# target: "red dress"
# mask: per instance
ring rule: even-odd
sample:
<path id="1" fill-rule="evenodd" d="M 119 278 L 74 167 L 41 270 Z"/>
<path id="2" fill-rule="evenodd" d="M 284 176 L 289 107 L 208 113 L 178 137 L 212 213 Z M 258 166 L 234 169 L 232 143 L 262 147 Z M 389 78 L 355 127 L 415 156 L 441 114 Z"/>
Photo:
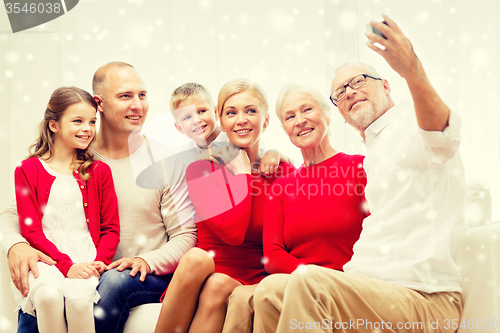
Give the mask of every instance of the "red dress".
<path id="1" fill-rule="evenodd" d="M 198 232 L 198 247 L 210 253 L 213 257 L 215 265 L 215 272 L 224 273 L 245 284 L 256 284 L 266 276 L 263 261 L 262 234 L 265 198 L 270 192 L 271 184 L 279 177 L 295 170 L 293 166 L 285 163 L 281 163 L 275 175 L 267 177 L 256 174 L 239 174 L 235 176 L 226 168 L 208 161 L 196 161 L 188 166 L 186 173 L 189 195 L 195 209 Z"/>
<path id="2" fill-rule="evenodd" d="M 369 214 L 364 197 L 364 189 L 366 185 L 366 175 L 362 165 L 364 156 L 338 153 L 323 162 L 307 167 L 302 166 L 295 172 L 276 181 L 271 190 L 273 195 L 268 197 L 266 203 L 266 213 L 264 221 L 264 253 L 267 259 L 266 270 L 270 273 L 292 273 L 300 264 L 314 264 L 342 271 L 343 265 L 352 258 L 354 244 L 358 239 L 361 232 L 363 219 Z"/>

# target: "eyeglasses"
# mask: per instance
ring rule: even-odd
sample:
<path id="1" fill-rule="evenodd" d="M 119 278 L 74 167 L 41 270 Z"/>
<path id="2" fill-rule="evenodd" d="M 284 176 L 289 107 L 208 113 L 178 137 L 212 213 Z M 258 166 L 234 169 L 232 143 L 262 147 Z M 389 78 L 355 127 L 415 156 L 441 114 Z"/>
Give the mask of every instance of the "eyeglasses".
<path id="1" fill-rule="evenodd" d="M 330 94 L 330 100 L 336 107 L 338 102 L 342 100 L 345 96 L 346 91 L 346 87 L 348 86 L 353 89 L 356 90 L 362 87 L 366 82 L 366 78 L 370 78 L 376 80 L 383 80 L 380 78 L 376 77 L 366 74 L 362 74 L 355 77 L 348 83 L 342 87 L 339 88 L 332 92 L 331 96 Z"/>

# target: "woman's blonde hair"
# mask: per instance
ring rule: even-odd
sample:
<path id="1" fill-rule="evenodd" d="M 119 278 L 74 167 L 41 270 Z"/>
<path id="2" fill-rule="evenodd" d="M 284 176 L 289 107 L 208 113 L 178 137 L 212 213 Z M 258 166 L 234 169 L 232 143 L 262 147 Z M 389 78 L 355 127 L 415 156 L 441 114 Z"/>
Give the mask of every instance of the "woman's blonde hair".
<path id="1" fill-rule="evenodd" d="M 228 82 L 224 84 L 219 92 L 218 97 L 218 102 L 217 106 L 218 112 L 219 117 L 221 117 L 224 107 L 225 103 L 230 97 L 243 92 L 251 92 L 255 97 L 259 99 L 260 103 L 260 108 L 263 112 L 265 116 L 267 116 L 269 107 L 268 102 L 267 96 L 262 87 L 262 86 L 255 82 L 251 81 L 247 79 L 236 79 Z"/>
<path id="2" fill-rule="evenodd" d="M 89 93 L 82 89 L 73 87 L 61 87 L 55 90 L 51 96 L 44 114 L 44 118 L 39 125 L 39 135 L 34 144 L 29 147 L 30 155 L 26 158 L 30 158 L 35 156 L 40 157 L 47 153 L 49 154 L 49 160 L 54 154 L 54 140 L 55 134 L 50 128 L 50 121 L 59 122 L 67 108 L 72 105 L 83 102 L 88 104 L 97 110 L 97 103 Z M 86 181 L 90 176 L 87 171 L 94 161 L 90 146 L 95 137 L 94 137 L 89 145 L 86 149 L 77 149 L 73 163 L 77 165 L 80 164 L 79 169 L 80 177 Z"/>

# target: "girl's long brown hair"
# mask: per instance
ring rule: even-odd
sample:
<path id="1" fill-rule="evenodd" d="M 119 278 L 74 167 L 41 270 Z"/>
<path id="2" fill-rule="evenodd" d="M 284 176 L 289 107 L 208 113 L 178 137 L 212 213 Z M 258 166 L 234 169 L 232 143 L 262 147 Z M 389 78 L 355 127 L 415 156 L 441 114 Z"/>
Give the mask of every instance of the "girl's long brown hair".
<path id="1" fill-rule="evenodd" d="M 49 152 L 49 159 L 54 155 L 54 138 L 55 134 L 49 127 L 50 121 L 59 122 L 67 108 L 72 105 L 82 102 L 87 103 L 97 110 L 97 103 L 89 93 L 82 89 L 72 86 L 70 87 L 61 87 L 55 90 L 51 96 L 44 114 L 44 118 L 39 127 L 39 135 L 36 141 L 29 149 L 30 154 L 27 158 L 35 156 L 40 157 Z M 95 137 L 94 137 L 89 145 L 86 149 L 76 149 L 76 153 L 72 164 L 79 165 L 79 169 L 80 177 L 85 180 L 89 179 L 90 175 L 87 171 L 94 161 L 94 156 L 89 148 Z"/>

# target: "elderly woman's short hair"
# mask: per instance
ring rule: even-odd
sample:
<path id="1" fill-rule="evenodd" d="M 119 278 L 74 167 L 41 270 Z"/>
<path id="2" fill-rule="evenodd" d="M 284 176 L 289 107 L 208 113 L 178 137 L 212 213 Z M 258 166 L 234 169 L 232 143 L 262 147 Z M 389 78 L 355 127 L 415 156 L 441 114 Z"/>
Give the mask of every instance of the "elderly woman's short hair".
<path id="1" fill-rule="evenodd" d="M 282 104 L 284 100 L 289 94 L 294 93 L 301 92 L 309 95 L 313 97 L 320 105 L 324 113 L 329 118 L 331 110 L 330 104 L 320 91 L 310 86 L 302 85 L 295 83 L 287 83 L 281 90 L 278 96 L 276 104 L 276 114 L 282 123 L 281 115 L 280 113 Z"/>

